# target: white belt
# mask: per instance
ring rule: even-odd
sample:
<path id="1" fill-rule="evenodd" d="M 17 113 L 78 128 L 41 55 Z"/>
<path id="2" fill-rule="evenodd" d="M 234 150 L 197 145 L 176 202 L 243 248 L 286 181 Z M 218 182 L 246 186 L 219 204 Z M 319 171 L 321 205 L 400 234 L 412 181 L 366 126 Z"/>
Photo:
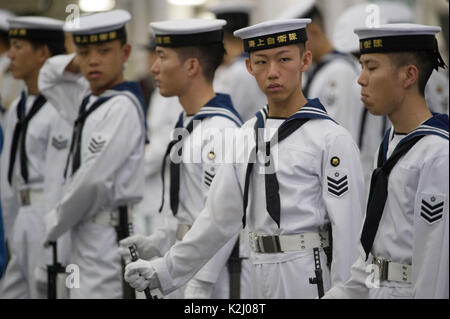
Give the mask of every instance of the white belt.
<path id="1" fill-rule="evenodd" d="M 45 198 L 43 190 L 36 190 L 26 189 L 20 191 L 20 198 L 21 206 L 27 206 L 35 204 L 44 202 Z"/>
<path id="2" fill-rule="evenodd" d="M 120 221 L 119 218 L 119 214 L 118 210 L 113 210 L 115 211 L 103 211 L 99 213 L 92 217 L 91 222 L 103 226 L 109 226 L 114 227 L 118 226 Z M 128 222 L 131 223 L 132 221 L 132 212 L 129 206 L 128 209 Z"/>
<path id="3" fill-rule="evenodd" d="M 399 282 L 408 283 L 412 283 L 412 267 L 411 265 L 396 263 L 382 258 L 374 257 L 372 263 L 378 267 L 379 273 L 379 279 L 382 280 Z"/>
<path id="4" fill-rule="evenodd" d="M 190 230 L 192 226 L 190 225 L 182 224 L 178 224 L 176 235 L 176 239 L 180 241 L 181 241 L 188 231 Z"/>
<path id="5" fill-rule="evenodd" d="M 317 233 L 306 233 L 291 235 L 277 235 L 261 236 L 254 233 L 250 233 L 250 246 L 253 251 L 259 253 L 274 253 L 292 251 L 298 251 L 316 248 L 324 248 L 329 246 L 328 232 L 319 232 Z"/>

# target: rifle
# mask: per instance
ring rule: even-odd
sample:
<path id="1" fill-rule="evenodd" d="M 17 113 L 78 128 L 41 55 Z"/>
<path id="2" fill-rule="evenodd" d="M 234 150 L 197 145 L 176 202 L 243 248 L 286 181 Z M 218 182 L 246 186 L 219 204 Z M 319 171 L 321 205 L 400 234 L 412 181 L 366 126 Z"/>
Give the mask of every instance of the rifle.
<path id="1" fill-rule="evenodd" d="M 117 238 L 118 242 L 123 239 L 129 237 L 131 232 L 133 232 L 133 228 L 132 223 L 128 221 L 128 206 L 118 206 L 119 218 L 119 222 L 116 227 Z M 125 263 L 123 259 L 121 259 L 122 275 L 122 279 L 123 299 L 135 299 L 136 297 L 134 289 L 126 282 L 124 278 L 125 268 Z"/>
<path id="2" fill-rule="evenodd" d="M 57 253 L 57 243 L 56 241 L 48 243 L 51 245 L 53 254 L 53 264 L 51 265 L 47 265 L 48 287 L 47 291 L 47 295 L 48 299 L 57 299 L 58 292 L 57 289 L 57 280 L 58 274 L 64 273 L 65 275 L 65 268 L 58 262 Z"/>
<path id="3" fill-rule="evenodd" d="M 315 284 L 317 285 L 318 293 L 318 297 L 321 298 L 324 296 L 324 291 L 323 282 L 322 271 L 320 261 L 319 248 L 313 248 L 315 267 L 315 273 L 316 277 L 314 278 L 309 278 L 309 283 L 311 284 Z"/>
<path id="4" fill-rule="evenodd" d="M 138 253 L 136 249 L 135 245 L 131 245 L 133 246 L 129 246 L 130 253 L 131 257 L 131 261 L 133 262 L 138 260 L 139 258 Z M 151 294 L 150 289 L 148 286 L 144 291 L 145 295 L 147 299 L 158 299 L 156 295 L 154 298 Z"/>
<path id="5" fill-rule="evenodd" d="M 237 241 L 234 246 L 230 256 L 228 260 L 228 266 L 230 286 L 230 299 L 240 299 L 240 293 L 241 267 L 242 269 L 241 259 L 239 255 L 240 237 L 238 237 Z"/>

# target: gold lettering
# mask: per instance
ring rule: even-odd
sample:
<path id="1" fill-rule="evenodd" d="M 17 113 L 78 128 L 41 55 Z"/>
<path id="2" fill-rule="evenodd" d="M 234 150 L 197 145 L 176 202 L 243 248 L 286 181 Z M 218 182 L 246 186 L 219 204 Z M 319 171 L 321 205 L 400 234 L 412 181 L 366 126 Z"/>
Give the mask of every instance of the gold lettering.
<path id="1" fill-rule="evenodd" d="M 249 40 L 248 42 L 248 46 L 251 48 L 255 47 L 256 45 L 255 41 L 253 40 Z"/>
<path id="2" fill-rule="evenodd" d="M 275 44 L 275 38 L 272 37 L 268 37 L 267 40 L 267 45 L 271 45 Z"/>
<path id="3" fill-rule="evenodd" d="M 289 40 L 292 41 L 299 39 L 297 38 L 297 34 L 295 33 L 289 33 L 288 36 L 289 36 Z"/>
<path id="4" fill-rule="evenodd" d="M 285 34 L 283 35 L 279 35 L 277 38 L 277 42 L 279 43 L 283 43 L 287 42 L 287 35 Z"/>
<path id="5" fill-rule="evenodd" d="M 374 48 L 382 48 L 383 46 L 382 39 L 375 39 L 374 41 L 373 39 L 373 44 Z"/>

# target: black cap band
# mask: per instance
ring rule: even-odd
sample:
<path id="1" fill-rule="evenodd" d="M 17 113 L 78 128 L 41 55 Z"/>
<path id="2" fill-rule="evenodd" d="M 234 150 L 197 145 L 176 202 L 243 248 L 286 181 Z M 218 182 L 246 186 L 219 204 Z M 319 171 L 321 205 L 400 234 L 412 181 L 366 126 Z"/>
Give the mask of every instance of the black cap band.
<path id="1" fill-rule="evenodd" d="M 445 64 L 439 52 L 437 41 L 434 35 L 407 35 L 403 36 L 375 37 L 360 40 L 360 50 L 361 54 L 372 53 L 380 53 L 418 51 L 429 51 L 434 61 L 434 67 L 436 70 L 440 67 L 444 68 Z"/>
<path id="2" fill-rule="evenodd" d="M 306 28 L 299 29 L 283 32 L 261 36 L 256 37 L 252 38 L 244 39 L 244 51 L 249 52 L 259 50 L 269 49 L 293 44 L 298 43 L 303 43 L 307 41 Z"/>
<path id="3" fill-rule="evenodd" d="M 50 40 L 54 42 L 64 42 L 65 40 L 64 32 L 61 30 L 36 29 L 18 28 L 12 28 L 8 30 L 8 37 L 11 38 L 27 39 L 27 40 L 39 42 L 47 42 Z"/>
<path id="4" fill-rule="evenodd" d="M 178 34 L 156 35 L 155 40 L 157 46 L 168 47 L 176 47 L 189 46 L 204 45 L 216 43 L 221 43 L 223 40 L 223 29 L 207 32 L 192 34 Z"/>
<path id="5" fill-rule="evenodd" d="M 93 34 L 73 33 L 73 38 L 76 45 L 83 45 L 96 44 L 126 38 L 126 32 L 125 25 L 119 29 L 110 31 L 97 33 Z"/>

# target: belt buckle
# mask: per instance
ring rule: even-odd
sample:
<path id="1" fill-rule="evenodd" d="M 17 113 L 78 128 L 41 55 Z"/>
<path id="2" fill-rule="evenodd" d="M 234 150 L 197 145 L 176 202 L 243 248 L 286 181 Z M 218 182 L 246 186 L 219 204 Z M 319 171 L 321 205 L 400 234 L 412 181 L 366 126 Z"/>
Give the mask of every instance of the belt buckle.
<path id="1" fill-rule="evenodd" d="M 389 261 L 385 259 L 379 258 L 378 257 L 375 259 L 375 263 L 378 267 L 379 271 L 379 276 L 380 280 L 387 280 L 388 278 L 388 271 Z"/>
<path id="2" fill-rule="evenodd" d="M 275 236 L 271 235 L 273 236 L 262 236 L 258 237 L 258 241 L 259 247 L 262 253 L 275 253 L 282 252 L 279 241 L 279 236 Z"/>
<path id="3" fill-rule="evenodd" d="M 22 190 L 21 192 L 20 190 L 21 202 L 22 206 L 29 206 L 31 203 L 30 195 L 30 191 L 28 190 Z"/>

